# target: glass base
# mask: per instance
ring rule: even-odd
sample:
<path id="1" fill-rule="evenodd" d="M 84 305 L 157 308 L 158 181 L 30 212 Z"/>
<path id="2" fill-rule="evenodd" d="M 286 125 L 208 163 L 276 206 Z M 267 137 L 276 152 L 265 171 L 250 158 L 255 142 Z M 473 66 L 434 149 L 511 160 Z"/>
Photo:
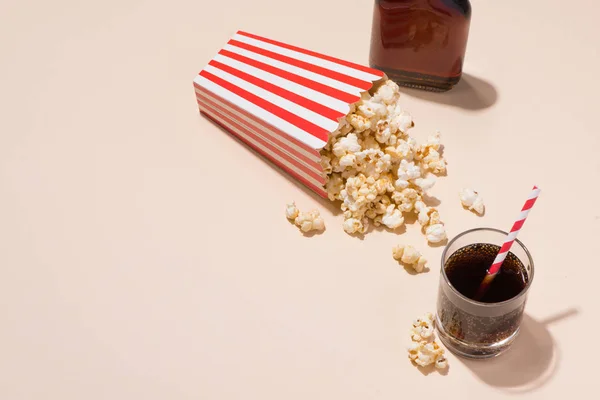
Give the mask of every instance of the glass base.
<path id="1" fill-rule="evenodd" d="M 371 64 L 372 68 L 382 71 L 387 75 L 387 77 L 395 82 L 400 86 L 435 92 L 444 92 L 453 88 L 461 79 L 461 75 L 454 77 L 443 77 L 393 69 L 381 67 L 375 64 Z"/>
<path id="2" fill-rule="evenodd" d="M 510 347 L 518 335 L 520 329 L 518 329 L 508 337 L 498 342 L 491 344 L 480 344 L 468 343 L 457 339 L 451 336 L 444 330 L 438 315 L 436 313 L 436 330 L 441 341 L 447 349 L 458 356 L 473 359 L 486 359 L 496 357 L 507 351 Z"/>

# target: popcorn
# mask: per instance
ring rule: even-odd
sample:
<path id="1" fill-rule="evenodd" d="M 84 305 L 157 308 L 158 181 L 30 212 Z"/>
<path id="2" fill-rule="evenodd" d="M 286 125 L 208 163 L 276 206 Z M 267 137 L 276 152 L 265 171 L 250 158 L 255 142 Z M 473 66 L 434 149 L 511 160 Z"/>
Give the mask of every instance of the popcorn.
<path id="1" fill-rule="evenodd" d="M 361 94 L 361 100 L 350 106 L 350 112 L 334 133 L 330 135 L 328 143 L 321 151 L 321 163 L 326 180 L 325 188 L 331 201 L 339 200 L 344 214 L 343 229 L 350 234 L 366 232 L 370 222 L 377 226 L 382 224 L 392 229 L 402 226 L 407 213 L 419 214 L 419 219 L 424 229 L 438 224 L 443 229 L 430 232 L 429 236 L 434 240 L 445 233 L 439 214 L 435 209 L 421 212 L 427 207 L 423 201 L 426 192 L 434 186 L 436 178 L 432 175 L 444 173 L 447 167 L 441 153 L 440 134 L 434 134 L 421 146 L 407 133 L 414 125 L 412 118 L 398 103 L 400 96 L 399 88 L 394 82 L 387 80 L 373 86 L 373 90 Z"/>
<path id="2" fill-rule="evenodd" d="M 428 208 L 425 203 L 421 200 L 417 200 L 414 205 L 414 207 L 415 211 L 420 213 L 423 210 L 427 208 Z"/>
<path id="3" fill-rule="evenodd" d="M 438 131 L 436 134 L 429 137 L 425 145 L 418 146 L 415 153 L 415 159 L 420 160 L 424 169 L 432 172 L 437 175 L 442 174 L 446 172 L 446 164 L 440 153 L 441 147 L 440 135 Z"/>
<path id="4" fill-rule="evenodd" d="M 286 215 L 287 219 L 293 220 L 298 216 L 299 212 L 298 208 L 296 207 L 295 202 L 293 202 L 291 203 L 286 205 Z"/>
<path id="5" fill-rule="evenodd" d="M 413 264 L 413 267 L 417 273 L 419 273 L 423 272 L 427 262 L 426 258 L 424 256 L 420 256 L 416 264 Z"/>
<path id="6" fill-rule="evenodd" d="M 370 176 L 376 177 L 391 170 L 392 166 L 392 157 L 379 149 L 366 149 L 366 150 L 356 153 L 356 155 L 360 163 L 358 170 Z"/>
<path id="7" fill-rule="evenodd" d="M 349 153 L 353 153 L 357 152 L 361 150 L 361 146 L 358 142 L 358 138 L 356 134 L 350 132 L 348 135 L 341 138 L 334 144 L 333 149 L 333 154 L 337 157 L 342 157 Z"/>
<path id="8" fill-rule="evenodd" d="M 366 130 L 371 129 L 372 124 L 370 120 L 366 117 L 355 113 L 348 115 L 347 119 L 350 124 L 358 133 L 363 132 Z"/>
<path id="9" fill-rule="evenodd" d="M 364 227 L 361 221 L 355 218 L 349 218 L 344 221 L 343 226 L 344 231 L 349 234 L 359 233 L 363 233 L 364 231 Z"/>
<path id="10" fill-rule="evenodd" d="M 418 342 L 412 341 L 408 347 L 409 358 L 412 360 L 416 360 L 421 350 L 422 345 Z"/>
<path id="11" fill-rule="evenodd" d="M 329 199 L 332 201 L 337 200 L 341 200 L 340 193 L 344 186 L 344 181 L 339 174 L 331 174 L 327 182 L 325 187 L 328 194 Z"/>
<path id="12" fill-rule="evenodd" d="M 314 230 L 321 231 L 325 229 L 324 221 L 317 210 L 314 210 L 307 213 L 302 212 L 296 217 L 294 221 L 295 225 L 299 227 L 304 232 L 309 232 Z"/>
<path id="13" fill-rule="evenodd" d="M 392 193 L 392 199 L 395 203 L 399 205 L 399 207 L 402 211 L 407 212 L 413 210 L 415 204 L 420 198 L 419 194 L 416 189 L 410 188 L 404 188 L 401 192 L 395 191 L 397 192 Z"/>
<path id="14" fill-rule="evenodd" d="M 407 349 L 409 359 L 415 364 L 421 367 L 426 367 L 433 364 L 438 369 L 445 369 L 448 365 L 444 350 L 439 344 L 435 338 L 434 331 L 434 322 L 432 313 L 428 313 L 414 321 L 411 330 L 411 342 Z"/>
<path id="15" fill-rule="evenodd" d="M 370 219 L 374 220 L 377 216 L 378 215 L 376 211 L 373 209 L 369 209 L 365 212 L 365 216 Z"/>
<path id="16" fill-rule="evenodd" d="M 345 154 L 339 161 L 339 165 L 342 167 L 351 167 L 355 165 L 357 160 L 355 154 Z"/>
<path id="17" fill-rule="evenodd" d="M 323 172 L 327 175 L 332 173 L 333 169 L 332 165 L 331 164 L 331 158 L 326 156 L 322 156 L 321 159 L 320 163 L 323 169 Z"/>
<path id="18" fill-rule="evenodd" d="M 361 143 L 363 150 L 380 150 L 380 145 L 378 141 L 372 136 L 363 136 Z"/>
<path id="19" fill-rule="evenodd" d="M 483 214 L 485 207 L 483 201 L 482 196 L 477 192 L 472 189 L 462 189 L 459 194 L 460 200 L 463 206 L 468 209 L 474 211 L 479 214 Z"/>
<path id="20" fill-rule="evenodd" d="M 425 207 L 419 211 L 418 216 L 418 221 L 421 225 L 421 226 L 425 227 L 429 224 L 430 218 L 429 213 L 431 209 L 429 207 Z"/>
<path id="21" fill-rule="evenodd" d="M 386 209 L 386 213 L 382 216 L 382 223 L 386 226 L 391 229 L 396 229 L 404 224 L 404 219 L 401 210 L 397 209 L 395 205 L 391 205 Z"/>
<path id="22" fill-rule="evenodd" d="M 300 212 L 296 206 L 294 201 L 291 203 L 286 205 L 286 217 L 290 220 L 304 232 L 306 233 L 312 231 L 323 231 L 325 228 L 325 224 L 318 210 L 313 210 L 309 212 Z"/>
<path id="23" fill-rule="evenodd" d="M 426 265 L 427 261 L 413 246 L 407 245 L 398 245 L 393 248 L 393 258 L 396 260 L 406 264 L 411 265 L 414 270 L 418 273 L 423 272 L 424 268 Z"/>
<path id="24" fill-rule="evenodd" d="M 388 105 L 392 104 L 396 102 L 399 96 L 398 85 L 394 82 L 390 80 L 386 80 L 384 84 L 379 87 L 374 97 L 373 97 L 375 101 L 378 101 Z"/>
<path id="25" fill-rule="evenodd" d="M 419 178 L 415 179 L 414 184 L 422 190 L 425 191 L 430 189 L 434 186 L 436 182 L 434 178 Z"/>
<path id="26" fill-rule="evenodd" d="M 430 162 L 427 167 L 435 174 L 442 174 L 446 172 L 446 165 L 444 160 L 441 159 Z"/>
<path id="27" fill-rule="evenodd" d="M 382 224 L 382 215 L 377 215 L 373 220 L 373 224 L 378 227 Z"/>
<path id="28" fill-rule="evenodd" d="M 435 367 L 438 369 L 446 369 L 448 366 L 447 359 L 442 355 L 443 356 L 438 356 L 435 362 Z"/>
<path id="29" fill-rule="evenodd" d="M 429 136 L 427 141 L 426 146 L 437 151 L 439 151 L 441 147 L 441 136 L 439 132 L 437 132 L 433 135 Z"/>
<path id="30" fill-rule="evenodd" d="M 396 117 L 393 121 L 393 125 L 397 126 L 399 131 L 404 132 L 402 133 L 407 133 L 410 128 L 414 127 L 414 123 L 411 116 L 405 113 L 402 113 L 402 114 Z"/>
<path id="31" fill-rule="evenodd" d="M 437 225 L 442 224 L 440 219 L 439 212 L 435 208 L 431 207 L 427 207 L 421 202 L 418 203 L 423 204 L 423 206 L 419 205 L 420 209 L 418 216 L 418 221 L 422 227 L 426 227 L 430 225 Z M 416 209 L 416 204 L 415 207 Z"/>
<path id="32" fill-rule="evenodd" d="M 418 366 L 424 367 L 433 364 L 438 368 L 445 368 L 447 365 L 445 357 L 443 355 L 444 351 L 436 341 L 424 344 L 422 344 L 426 342 L 420 342 L 420 346 L 418 350 L 417 357 L 414 361 Z M 439 364 L 438 361 L 442 361 Z"/>
<path id="33" fill-rule="evenodd" d="M 375 183 L 375 190 L 376 188 L 378 194 L 385 194 L 385 193 L 393 191 L 394 187 L 392 183 L 392 179 L 393 179 L 391 174 L 383 174 Z"/>
<path id="34" fill-rule="evenodd" d="M 399 141 L 396 148 L 401 157 L 409 161 L 412 161 L 414 157 L 414 146 L 409 142 L 402 140 L 400 141 Z"/>
<path id="35" fill-rule="evenodd" d="M 373 100 L 368 100 L 358 107 L 358 111 L 363 115 L 368 118 L 379 117 L 384 117 L 387 111 L 387 109 L 385 105 Z"/>
<path id="36" fill-rule="evenodd" d="M 442 242 L 447 239 L 447 236 L 444 225 L 440 223 L 432 225 L 427 227 L 425 232 L 428 242 L 433 243 L 437 243 Z"/>
<path id="37" fill-rule="evenodd" d="M 397 174 L 400 179 L 401 177 L 406 180 L 411 180 L 416 179 L 421 177 L 421 168 L 414 163 L 414 162 L 403 159 L 400 163 Z"/>
<path id="38" fill-rule="evenodd" d="M 418 342 L 429 339 L 433 336 L 434 332 L 434 325 L 433 316 L 431 313 L 427 313 L 422 317 L 416 319 L 413 323 L 411 331 L 411 340 Z"/>
<path id="39" fill-rule="evenodd" d="M 446 168 L 445 161 L 441 158 L 439 153 L 435 149 L 430 149 L 427 156 L 423 157 L 423 163 L 425 168 L 431 170 L 435 174 L 441 174 L 445 172 Z"/>
<path id="40" fill-rule="evenodd" d="M 400 178 L 395 181 L 394 186 L 397 190 L 397 191 L 401 191 L 404 189 L 408 188 L 409 184 L 408 180 L 401 178 Z"/>
<path id="41" fill-rule="evenodd" d="M 388 142 L 391 137 L 391 132 L 389 126 L 389 122 L 384 120 L 380 120 L 377 124 L 377 130 L 375 135 L 375 139 L 380 143 L 384 143 Z"/>

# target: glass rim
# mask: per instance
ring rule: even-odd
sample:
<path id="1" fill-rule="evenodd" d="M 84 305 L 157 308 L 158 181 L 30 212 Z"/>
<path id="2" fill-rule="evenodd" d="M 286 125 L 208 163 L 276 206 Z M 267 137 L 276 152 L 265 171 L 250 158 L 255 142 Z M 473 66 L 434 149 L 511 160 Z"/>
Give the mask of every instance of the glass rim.
<path id="1" fill-rule="evenodd" d="M 474 305 L 482 307 L 497 307 L 516 301 L 527 294 L 532 284 L 534 276 L 534 263 L 531 254 L 525 245 L 519 240 L 515 238 L 515 241 L 524 251 L 529 261 L 530 267 L 530 271 L 528 271 L 528 281 L 526 286 L 520 293 L 513 297 L 502 302 L 488 303 L 477 301 L 467 297 L 461 293 L 452 285 L 447 276 L 444 267 L 446 255 L 449 249 L 454 242 L 465 235 L 479 231 L 492 231 L 506 236 L 509 233 L 499 229 L 486 227 L 481 227 L 467 230 L 455 236 L 444 248 L 441 259 L 441 274 L 448 287 L 458 296 L 462 299 Z"/>

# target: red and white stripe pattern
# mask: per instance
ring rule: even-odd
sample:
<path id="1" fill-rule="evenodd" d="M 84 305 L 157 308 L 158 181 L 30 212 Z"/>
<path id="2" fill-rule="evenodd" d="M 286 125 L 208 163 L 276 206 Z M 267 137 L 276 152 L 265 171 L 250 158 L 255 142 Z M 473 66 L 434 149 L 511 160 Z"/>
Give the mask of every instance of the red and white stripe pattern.
<path id="1" fill-rule="evenodd" d="M 541 190 L 536 186 L 534 186 L 521 211 L 519 216 L 505 240 L 487 273 L 480 287 L 476 298 L 481 298 L 489 285 L 495 276 L 499 271 L 511 248 L 518 234 L 522 228 L 529 213 L 539 196 Z"/>
<path id="2" fill-rule="evenodd" d="M 200 111 L 323 197 L 328 197 L 323 187 L 325 180 L 320 162 L 319 150 L 327 143 L 329 133 L 336 130 L 340 121 L 349 111 L 351 104 L 358 101 L 362 92 L 368 91 L 374 83 L 384 77 L 383 72 L 356 64 L 241 31 L 236 33 L 223 49 L 213 58 L 193 81 Z"/>
<path id="3" fill-rule="evenodd" d="M 527 217 L 530 211 L 534 205 L 540 193 L 540 189 L 535 185 L 523 207 L 517 220 L 513 225 L 511 230 L 501 248 L 492 265 L 488 271 L 488 274 L 496 274 L 500 269 L 502 264 L 511 248 Z"/>

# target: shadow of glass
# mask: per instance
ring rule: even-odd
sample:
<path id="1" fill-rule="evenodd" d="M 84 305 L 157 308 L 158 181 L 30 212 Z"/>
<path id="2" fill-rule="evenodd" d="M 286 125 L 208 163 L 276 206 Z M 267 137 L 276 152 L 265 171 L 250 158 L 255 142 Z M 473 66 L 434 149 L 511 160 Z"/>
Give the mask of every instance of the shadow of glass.
<path id="1" fill-rule="evenodd" d="M 480 380 L 491 386 L 507 391 L 517 393 L 528 392 L 544 385 L 551 379 L 555 372 L 560 358 L 560 353 L 547 327 L 548 325 L 578 313 L 576 309 L 568 311 L 542 321 L 537 321 L 528 315 L 524 316 L 519 335 L 509 351 L 495 358 L 487 360 L 461 360 Z"/>
<path id="2" fill-rule="evenodd" d="M 401 87 L 402 92 L 409 96 L 429 101 L 461 108 L 469 110 L 479 110 L 488 108 L 492 106 L 497 102 L 498 96 L 498 92 L 492 84 L 482 79 L 466 73 L 464 73 L 458 84 L 452 89 L 446 92 L 439 93 Z"/>

